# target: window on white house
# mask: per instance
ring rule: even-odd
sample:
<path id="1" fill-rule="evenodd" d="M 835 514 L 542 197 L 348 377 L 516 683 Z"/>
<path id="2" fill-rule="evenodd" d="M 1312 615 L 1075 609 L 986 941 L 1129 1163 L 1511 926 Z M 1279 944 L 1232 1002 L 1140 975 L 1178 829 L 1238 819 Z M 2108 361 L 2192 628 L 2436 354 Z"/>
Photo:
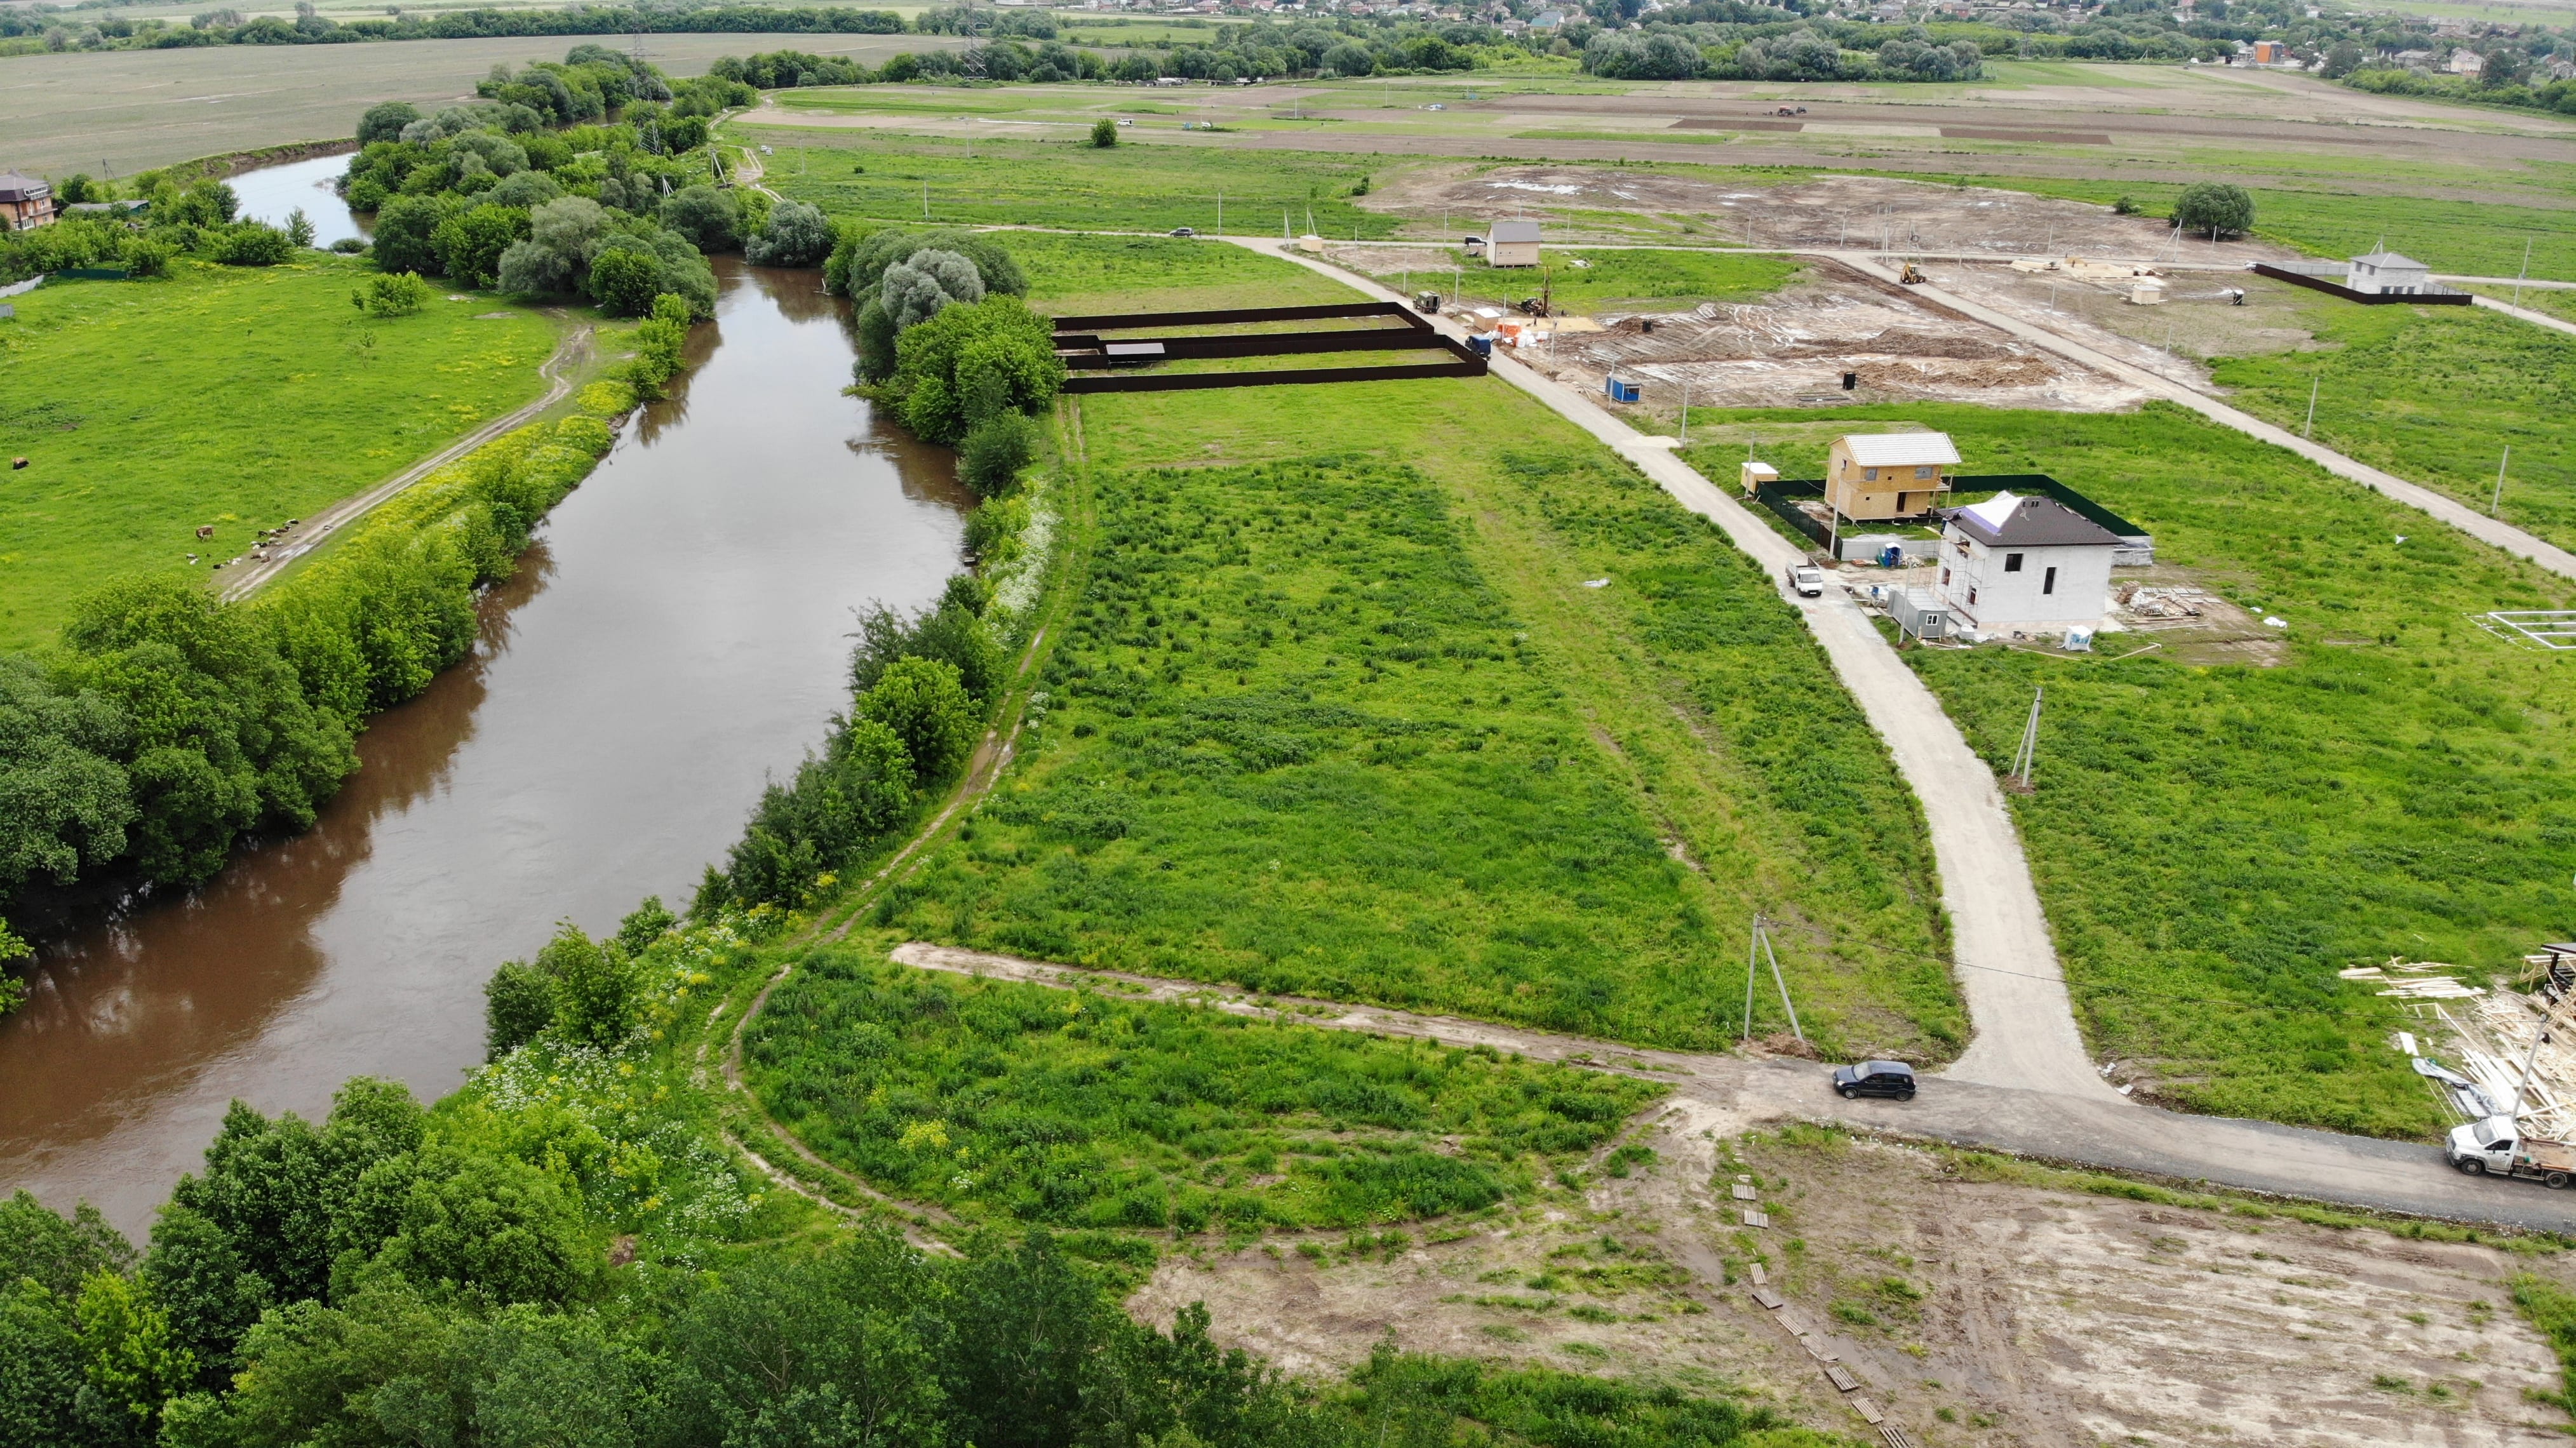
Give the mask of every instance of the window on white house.
<path id="1" fill-rule="evenodd" d="M 2055 582 L 2058 570 L 2054 566 L 2045 570 L 2042 589 L 2043 595 L 2053 595 Z"/>
<path id="2" fill-rule="evenodd" d="M 2025 555 L 2017 552 L 2005 555 L 2004 571 L 2011 573 L 2022 571 Z"/>

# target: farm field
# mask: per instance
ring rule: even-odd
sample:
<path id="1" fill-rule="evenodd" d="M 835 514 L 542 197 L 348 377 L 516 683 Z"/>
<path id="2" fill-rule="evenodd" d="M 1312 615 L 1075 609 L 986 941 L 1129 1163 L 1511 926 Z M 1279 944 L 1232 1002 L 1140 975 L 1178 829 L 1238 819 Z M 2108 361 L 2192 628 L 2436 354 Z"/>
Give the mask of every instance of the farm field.
<path id="1" fill-rule="evenodd" d="M 998 1218 L 1073 1227 L 1261 1231 L 1266 1227 L 1342 1229 L 1482 1211 L 1524 1198 L 1612 1136 L 1662 1089 L 1630 1078 L 1503 1058 L 1497 1053 L 1245 1019 L 1208 1009 L 938 974 L 885 962 L 881 948 L 817 951 L 770 1000 L 747 1040 L 748 1079 L 772 1115 L 833 1162 L 908 1200 L 938 1203 L 971 1222 Z"/>
<path id="2" fill-rule="evenodd" d="M 1667 1044 L 1720 1044 L 1742 1023 L 1704 963 L 1740 951 L 1752 909 L 1797 922 L 1780 947 L 1807 1034 L 1825 1049 L 1948 1055 L 1963 1039 L 1919 817 L 1886 756 L 1768 581 L 1718 537 L 1538 407 L 1496 382 L 1442 382 L 1084 397 L 1078 425 L 1098 510 L 1074 621 L 1048 664 L 1046 723 L 966 836 L 944 845 L 876 911 L 877 926 L 958 945 L 1344 999 L 1368 999 Z M 1786 1027 L 1774 1001 L 1756 1005 L 1758 1035 Z"/>
<path id="3" fill-rule="evenodd" d="M 349 304 L 364 265 L 307 251 L 294 264 L 258 270 L 178 261 L 166 281 L 55 283 L 16 298 L 17 318 L 0 323 L 0 453 L 30 458 L 29 468 L 1 475 L 0 649 L 45 644 L 80 596 L 116 575 L 163 570 L 199 573 L 247 549 L 254 530 L 278 526 L 390 475 L 542 392 L 538 369 L 556 347 L 558 325 L 533 308 L 505 306 L 487 295 L 444 301 L 411 318 L 367 319 Z M 194 529 L 209 524 L 215 535 L 200 543 Z"/>
<path id="4" fill-rule="evenodd" d="M 2576 587 L 2477 545 L 2411 511 L 2162 403 L 2134 415 L 2089 417 L 1930 405 L 1839 410 L 1835 421 L 1909 422 L 1951 431 L 1971 472 L 2046 472 L 2152 531 L 2159 558 L 2251 612 L 2287 620 L 2280 667 L 2184 665 L 2114 634 L 2082 660 L 1997 647 L 1910 651 L 1907 657 L 1998 771 L 2012 754 L 2037 686 L 2047 690 L 2036 793 L 2012 800 L 2092 1052 L 2149 1098 L 2190 1109 L 2392 1136 L 2425 1135 L 2444 1119 L 2389 1037 L 2405 1021 L 2391 1003 L 2336 977 L 2336 969 L 2401 956 L 2485 971 L 2503 968 L 2558 929 L 2565 878 L 2576 869 L 2576 796 L 2562 660 L 2492 639 L 2464 616 L 2492 608 L 2571 607 Z M 1804 450 L 1822 451 L 1813 413 L 1693 411 L 1697 464 L 1731 469 L 1748 436 L 1810 426 Z M 1804 451 L 1764 444 L 1786 473 L 1807 463 Z"/>
<path id="5" fill-rule="evenodd" d="M 2322 297 L 2300 308 L 2321 349 L 2220 360 L 2211 373 L 2239 407 L 2294 430 L 2303 427 L 2312 384 L 2316 394 L 2315 438 L 2349 456 L 2437 489 L 2562 546 L 2576 546 L 2576 448 L 2566 403 L 2576 385 L 2576 338 L 2479 308 L 2372 307 Z M 2497 485 L 2506 447 L 2512 449 L 2500 496 Z"/>
<path id="6" fill-rule="evenodd" d="M 572 45 L 617 37 L 527 37 L 523 38 L 310 46 L 235 46 L 132 51 L 71 52 L 0 57 L 0 134 L 9 137 L 4 165 L 41 175 L 104 172 L 120 176 L 200 157 L 298 142 L 348 139 L 362 110 L 381 100 L 407 100 L 426 107 L 468 98 L 492 65 L 561 59 Z M 674 76 L 698 76 L 715 58 L 794 46 L 811 54 L 844 55 L 878 65 L 894 53 L 951 47 L 953 38 L 931 36 L 655 34 L 646 46 L 652 61 Z"/>

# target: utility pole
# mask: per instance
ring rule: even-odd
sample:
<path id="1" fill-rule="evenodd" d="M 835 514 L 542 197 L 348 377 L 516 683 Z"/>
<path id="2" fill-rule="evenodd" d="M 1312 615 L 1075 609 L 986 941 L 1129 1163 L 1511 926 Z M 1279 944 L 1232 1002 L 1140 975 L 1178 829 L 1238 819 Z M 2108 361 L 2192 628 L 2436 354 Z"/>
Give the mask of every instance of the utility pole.
<path id="1" fill-rule="evenodd" d="M 923 185 L 923 218 L 925 222 L 930 221 L 929 184 L 926 180 Z"/>
<path id="2" fill-rule="evenodd" d="M 2528 267 L 2533 240 L 2527 235 L 2525 253 L 2514 291 L 2514 304 L 2518 306 L 2520 294 L 2524 280 L 2527 279 Z"/>
<path id="3" fill-rule="evenodd" d="M 1687 447 L 1687 429 L 1689 394 L 1689 381 L 1686 375 L 1682 385 L 1682 398 L 1677 445 Z"/>
<path id="4" fill-rule="evenodd" d="M 2035 690 L 2034 699 L 2008 778 L 2018 778 L 2024 791 L 2032 789 L 2032 774 L 2035 767 L 2036 745 L 2044 698 L 2044 687 Z"/>
<path id="5" fill-rule="evenodd" d="M 2504 446 L 2490 511 L 2491 517 L 2500 516 L 2500 508 L 2501 492 L 2506 480 L 2506 472 L 2510 456 L 2510 445 Z"/>
<path id="6" fill-rule="evenodd" d="M 2314 414 L 2321 384 L 2321 372 L 2312 379 L 2312 390 L 2302 434 L 2303 440 L 2312 440 Z"/>
<path id="7" fill-rule="evenodd" d="M 1759 937 L 1777 986 L 1784 1009 L 1792 1026 L 1793 1033 L 1803 1045 L 1805 1038 L 1785 983 L 1767 927 L 1767 923 L 1758 926 Z"/>
<path id="8" fill-rule="evenodd" d="M 1221 238 L 1224 234 L 1224 201 L 1221 189 L 1217 196 L 1217 207 L 1218 219 L 1216 231 L 1216 235 Z"/>
<path id="9" fill-rule="evenodd" d="M 1751 1038 L 1753 995 L 1758 961 L 1759 944 L 1763 926 L 1763 917 L 1757 912 L 1753 918 L 1751 934 L 1748 941 L 1748 958 L 1743 1023 L 1742 1043 L 1749 1046 Z"/>

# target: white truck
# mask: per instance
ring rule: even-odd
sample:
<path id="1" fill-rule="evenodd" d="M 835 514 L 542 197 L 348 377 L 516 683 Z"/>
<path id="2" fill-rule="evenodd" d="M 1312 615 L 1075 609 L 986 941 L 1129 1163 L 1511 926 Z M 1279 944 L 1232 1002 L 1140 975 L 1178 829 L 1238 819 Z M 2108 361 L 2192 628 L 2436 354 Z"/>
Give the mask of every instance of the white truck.
<path id="1" fill-rule="evenodd" d="M 2445 1155 L 2451 1166 L 2467 1175 L 2490 1174 L 2538 1181 L 2545 1187 L 2564 1190 L 2576 1176 L 2576 1144 L 2523 1135 L 2514 1117 L 2498 1115 L 2454 1128 L 2448 1137 Z"/>

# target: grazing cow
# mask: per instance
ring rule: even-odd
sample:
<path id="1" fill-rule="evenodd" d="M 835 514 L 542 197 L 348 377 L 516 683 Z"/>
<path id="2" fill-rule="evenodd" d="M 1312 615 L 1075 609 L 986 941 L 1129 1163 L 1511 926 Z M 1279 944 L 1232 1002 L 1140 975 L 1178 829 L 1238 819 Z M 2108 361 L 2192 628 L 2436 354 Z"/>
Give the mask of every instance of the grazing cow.
<path id="1" fill-rule="evenodd" d="M 215 531 L 212 525 L 197 527 L 196 536 L 199 540 L 210 540 Z"/>

